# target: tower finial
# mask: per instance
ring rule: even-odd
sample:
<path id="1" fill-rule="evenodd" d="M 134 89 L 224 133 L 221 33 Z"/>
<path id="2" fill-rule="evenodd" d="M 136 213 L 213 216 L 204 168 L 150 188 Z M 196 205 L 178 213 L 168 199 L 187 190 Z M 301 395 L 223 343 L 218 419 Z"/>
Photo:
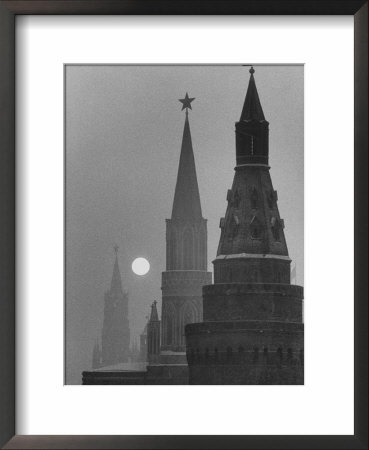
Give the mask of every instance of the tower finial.
<path id="1" fill-rule="evenodd" d="M 116 244 L 113 246 L 115 254 L 117 255 L 118 254 L 119 246 Z"/>
<path id="2" fill-rule="evenodd" d="M 156 306 L 157 302 L 155 299 L 151 305 L 151 311 L 150 318 L 150 322 L 153 321 L 157 321 L 159 320 L 158 315 L 157 308 Z"/>
<path id="3" fill-rule="evenodd" d="M 186 110 L 186 117 L 188 114 L 188 109 L 192 109 L 191 102 L 196 99 L 195 98 L 191 98 L 189 97 L 187 91 L 186 94 L 184 98 L 179 100 L 182 104 L 182 112 L 185 108 Z"/>
<path id="4" fill-rule="evenodd" d="M 240 121 L 248 121 L 252 120 L 261 121 L 265 121 L 264 115 L 255 83 L 255 79 L 253 75 L 255 71 L 252 65 L 249 70 L 250 74 L 249 83 L 240 119 Z"/>

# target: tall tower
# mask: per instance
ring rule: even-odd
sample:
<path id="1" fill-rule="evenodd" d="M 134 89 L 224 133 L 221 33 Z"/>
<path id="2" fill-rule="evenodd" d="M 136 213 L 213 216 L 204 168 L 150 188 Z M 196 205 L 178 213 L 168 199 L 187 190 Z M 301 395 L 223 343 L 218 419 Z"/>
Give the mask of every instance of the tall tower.
<path id="1" fill-rule="evenodd" d="M 130 352 L 130 335 L 128 315 L 128 293 L 123 291 L 121 277 L 118 260 L 118 246 L 114 246 L 115 255 L 115 259 L 110 289 L 105 293 L 104 316 L 102 335 L 102 365 L 106 366 L 128 361 Z"/>
<path id="2" fill-rule="evenodd" d="M 151 306 L 151 312 L 149 320 L 147 327 L 147 354 L 149 363 L 158 362 L 159 358 L 160 350 L 160 323 L 158 314 L 156 306 L 157 302 L 155 300 Z"/>
<path id="3" fill-rule="evenodd" d="M 303 287 L 290 284 L 290 260 L 284 234 L 284 221 L 280 217 L 277 202 L 277 193 L 273 187 L 269 171 L 269 124 L 265 119 L 256 87 L 253 68 L 251 68 L 249 84 L 240 119 L 236 124 L 236 164 L 233 184 L 227 195 L 228 204 L 225 217 L 220 220 L 221 235 L 216 258 L 214 262 L 214 284 L 203 287 L 203 323 L 186 326 L 187 354 L 191 384 L 303 384 L 303 334 L 302 311 Z"/>
<path id="4" fill-rule="evenodd" d="M 162 352 L 185 352 L 185 345 L 184 326 L 189 323 L 202 321 L 202 286 L 211 282 L 211 273 L 207 271 L 207 220 L 202 217 L 200 198 L 197 179 L 188 114 L 188 109 L 192 109 L 191 103 L 195 98 L 189 98 L 187 92 L 185 98 L 180 100 L 185 111 L 185 120 L 179 165 L 172 212 L 171 218 L 166 220 L 166 271 L 162 273 L 162 311 L 161 348 Z"/>

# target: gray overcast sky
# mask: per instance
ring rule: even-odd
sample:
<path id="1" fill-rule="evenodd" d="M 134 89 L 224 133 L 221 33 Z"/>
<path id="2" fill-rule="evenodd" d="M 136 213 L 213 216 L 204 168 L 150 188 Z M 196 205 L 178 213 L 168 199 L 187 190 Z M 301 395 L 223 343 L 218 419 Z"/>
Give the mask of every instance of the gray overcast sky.
<path id="1" fill-rule="evenodd" d="M 226 211 L 226 191 L 232 184 L 235 162 L 235 144 L 234 123 L 239 119 L 249 79 L 248 67 L 235 66 L 66 66 L 66 256 L 67 260 L 66 317 L 67 383 L 80 384 L 82 370 L 91 370 L 92 350 L 96 338 L 101 336 L 103 313 L 104 292 L 109 289 L 114 260 L 113 244 L 118 243 L 123 286 L 129 291 L 129 316 L 132 337 L 137 339 L 144 326 L 151 302 L 156 299 L 161 303 L 161 273 L 165 268 L 165 219 L 170 218 L 177 172 L 185 116 L 178 101 L 187 91 L 190 97 L 195 97 L 189 116 L 203 215 L 208 221 L 208 259 L 211 272 L 220 234 L 219 221 Z M 297 284 L 303 285 L 303 109 L 303 66 L 256 66 L 255 78 L 265 117 L 270 123 L 270 161 L 273 186 L 278 191 L 280 215 L 285 221 L 285 232 L 290 256 L 297 267 Z M 152 266 L 148 275 L 140 277 L 131 273 L 131 261 L 138 256 L 145 256 Z"/>

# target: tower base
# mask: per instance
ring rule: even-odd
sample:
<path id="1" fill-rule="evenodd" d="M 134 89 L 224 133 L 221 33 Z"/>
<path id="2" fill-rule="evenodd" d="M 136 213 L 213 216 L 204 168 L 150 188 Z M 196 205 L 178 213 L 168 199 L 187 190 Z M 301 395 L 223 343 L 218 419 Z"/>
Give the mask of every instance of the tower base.
<path id="1" fill-rule="evenodd" d="M 300 323 L 294 323 L 263 321 L 233 321 L 231 322 L 207 322 L 186 325 L 187 357 L 189 368 L 189 384 L 228 384 L 251 385 L 304 385 L 304 325 Z"/>

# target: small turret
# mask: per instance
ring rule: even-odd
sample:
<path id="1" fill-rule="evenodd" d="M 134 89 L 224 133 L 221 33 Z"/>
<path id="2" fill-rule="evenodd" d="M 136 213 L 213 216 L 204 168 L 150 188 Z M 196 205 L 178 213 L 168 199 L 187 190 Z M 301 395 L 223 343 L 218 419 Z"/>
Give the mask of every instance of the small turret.
<path id="1" fill-rule="evenodd" d="M 158 301 L 154 301 L 151 306 L 151 312 L 147 330 L 147 339 L 148 359 L 149 363 L 157 362 L 160 352 L 160 323 L 156 305 Z"/>

